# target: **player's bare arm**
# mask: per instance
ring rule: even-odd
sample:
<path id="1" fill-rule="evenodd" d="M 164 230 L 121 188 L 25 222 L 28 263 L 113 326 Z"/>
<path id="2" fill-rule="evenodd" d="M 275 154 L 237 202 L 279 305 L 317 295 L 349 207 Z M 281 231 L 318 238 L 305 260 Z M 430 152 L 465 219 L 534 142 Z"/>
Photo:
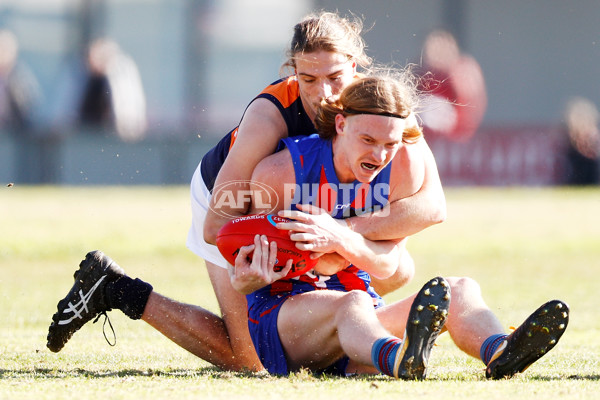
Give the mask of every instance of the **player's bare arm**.
<path id="1" fill-rule="evenodd" d="M 253 170 L 261 160 L 275 151 L 280 139 L 286 137 L 288 133 L 286 124 L 276 106 L 271 102 L 265 99 L 257 99 L 250 104 L 240 124 L 237 134 L 237 138 L 216 179 L 215 188 L 224 183 L 234 181 L 243 181 L 238 185 L 228 186 L 228 190 L 248 190 L 250 186 L 246 183 L 250 180 Z M 208 212 L 204 227 L 204 238 L 209 243 L 214 244 L 217 232 L 226 222 L 238 216 L 245 215 L 248 211 L 249 203 L 244 204 L 218 203 L 222 212 L 218 214 L 212 211 L 219 194 L 214 192 L 211 201 L 211 208 Z M 233 198 L 238 198 L 237 193 L 233 193 Z M 232 216 L 227 219 L 226 215 Z"/>
<path id="2" fill-rule="evenodd" d="M 400 257 L 401 248 L 398 240 L 371 241 L 365 238 L 360 234 L 349 229 L 345 223 L 341 224 L 329 215 L 325 210 L 309 205 L 301 206 L 302 212 L 294 212 L 279 214 L 294 218 L 294 222 L 288 223 L 279 223 L 277 227 L 292 228 L 290 238 L 297 242 L 296 247 L 301 250 L 306 250 L 321 253 L 333 253 L 337 254 L 350 263 L 380 279 L 385 279 L 389 277 L 396 271 Z M 321 259 L 315 269 L 321 273 L 325 270 L 321 265 Z M 323 261 L 329 263 L 331 260 Z M 328 264 L 326 268 L 332 267 Z"/>
<path id="3" fill-rule="evenodd" d="M 408 144 L 403 144 L 398 151 L 391 163 L 390 186 L 390 192 L 387 200 L 391 203 L 412 197 L 422 189 L 425 179 L 425 160 L 419 147 L 419 142 Z"/>

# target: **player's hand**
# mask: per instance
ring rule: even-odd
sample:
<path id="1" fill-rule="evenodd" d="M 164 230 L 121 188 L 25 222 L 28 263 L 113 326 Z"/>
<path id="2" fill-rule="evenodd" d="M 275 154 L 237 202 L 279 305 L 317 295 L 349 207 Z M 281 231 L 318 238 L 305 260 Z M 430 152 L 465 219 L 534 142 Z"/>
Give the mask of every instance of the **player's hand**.
<path id="1" fill-rule="evenodd" d="M 311 258 L 316 258 L 325 253 L 331 253 L 339 251 L 344 245 L 344 236 L 348 231 L 348 227 L 344 220 L 332 218 L 325 210 L 311 205 L 306 205 L 298 204 L 297 207 L 300 211 L 285 210 L 278 213 L 278 215 L 293 220 L 289 222 L 278 223 L 276 228 L 290 230 L 290 239 L 296 242 L 296 247 L 301 250 L 306 250 L 314 252 Z"/>
<path id="2" fill-rule="evenodd" d="M 286 276 L 292 268 L 292 259 L 288 260 L 285 267 L 279 272 L 274 271 L 277 253 L 277 245 L 275 241 L 269 243 L 266 236 L 256 234 L 254 240 L 254 244 L 241 247 L 235 261 L 235 266 L 229 265 L 228 270 L 231 283 L 235 290 L 243 294 L 249 294 L 273 282 Z M 250 261 L 249 257 L 252 252 L 252 257 Z"/>

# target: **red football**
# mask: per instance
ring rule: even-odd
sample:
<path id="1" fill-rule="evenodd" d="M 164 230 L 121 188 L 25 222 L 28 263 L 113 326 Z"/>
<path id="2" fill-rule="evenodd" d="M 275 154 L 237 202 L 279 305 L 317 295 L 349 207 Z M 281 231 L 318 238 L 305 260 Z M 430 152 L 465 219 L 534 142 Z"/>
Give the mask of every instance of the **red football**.
<path id="1" fill-rule="evenodd" d="M 284 268 L 287 260 L 292 259 L 293 263 L 292 268 L 289 273 L 285 278 L 290 278 L 301 275 L 313 268 L 317 261 L 309 258 L 311 251 L 303 251 L 296 248 L 295 243 L 289 237 L 289 231 L 277 229 L 275 223 L 288 221 L 288 219 L 269 214 L 251 214 L 231 220 L 222 227 L 217 234 L 216 243 L 219 250 L 226 260 L 233 265 L 235 265 L 235 259 L 238 253 L 240 247 L 249 245 L 254 243 L 254 238 L 256 234 L 266 235 L 269 241 L 275 241 L 277 244 L 277 254 L 275 266 L 275 271 L 279 271 Z"/>

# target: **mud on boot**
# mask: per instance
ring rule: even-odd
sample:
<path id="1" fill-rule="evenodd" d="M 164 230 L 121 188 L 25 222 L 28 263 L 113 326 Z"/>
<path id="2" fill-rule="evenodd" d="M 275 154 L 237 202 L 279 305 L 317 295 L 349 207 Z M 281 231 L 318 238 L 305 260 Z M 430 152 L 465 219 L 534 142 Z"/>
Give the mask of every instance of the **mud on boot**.
<path id="1" fill-rule="evenodd" d="M 425 284 L 417 294 L 411 306 L 406 326 L 406 330 L 398 357 L 402 358 L 394 375 L 399 378 L 407 380 L 423 380 L 427 374 L 428 359 L 435 341 L 439 335 L 447 318 L 450 304 L 450 286 L 444 278 L 436 277 Z"/>

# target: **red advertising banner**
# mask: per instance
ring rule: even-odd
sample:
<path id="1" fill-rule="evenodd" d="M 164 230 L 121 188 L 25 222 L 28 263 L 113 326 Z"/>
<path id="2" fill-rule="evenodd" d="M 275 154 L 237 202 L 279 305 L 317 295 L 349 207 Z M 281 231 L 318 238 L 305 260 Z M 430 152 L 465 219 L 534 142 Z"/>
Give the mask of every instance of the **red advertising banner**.
<path id="1" fill-rule="evenodd" d="M 483 128 L 467 142 L 458 142 L 438 137 L 425 136 L 435 156 L 443 184 L 452 186 L 467 185 L 485 185 L 496 186 L 529 185 L 535 186 L 561 184 L 564 161 L 564 144 L 565 140 L 558 129 L 552 126 L 510 126 L 512 127 Z"/>

